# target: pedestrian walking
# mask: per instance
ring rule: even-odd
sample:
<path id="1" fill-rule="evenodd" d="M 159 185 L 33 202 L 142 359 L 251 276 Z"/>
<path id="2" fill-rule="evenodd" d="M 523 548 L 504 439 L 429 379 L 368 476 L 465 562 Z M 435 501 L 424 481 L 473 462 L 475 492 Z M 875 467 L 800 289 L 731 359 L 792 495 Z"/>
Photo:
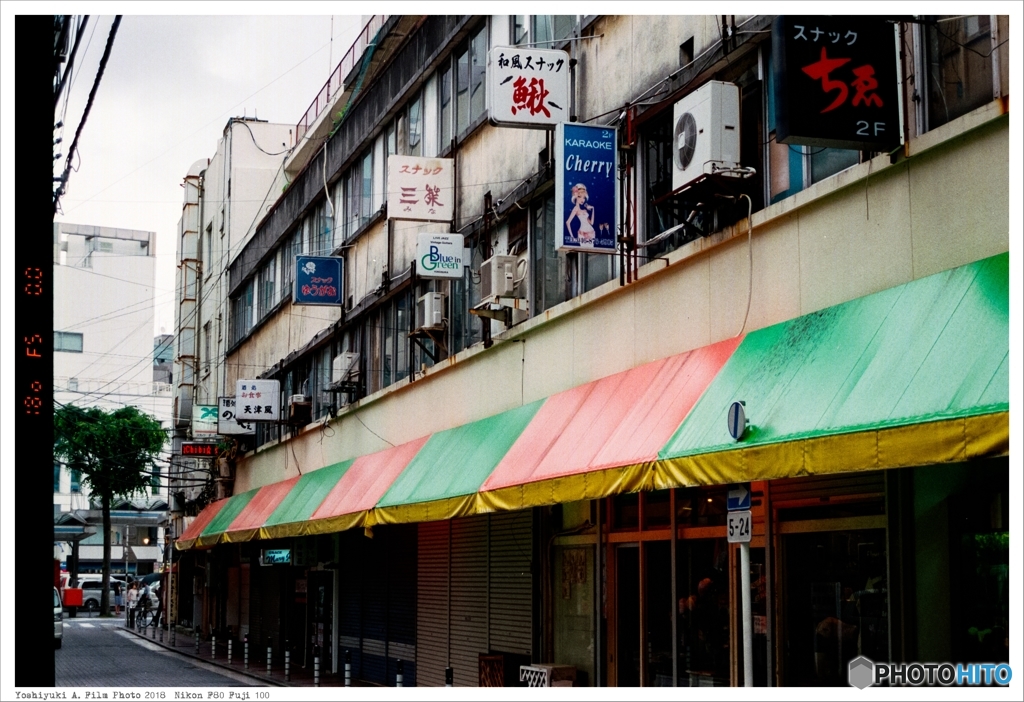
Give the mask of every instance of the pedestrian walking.
<path id="1" fill-rule="evenodd" d="M 123 606 L 122 596 L 122 587 L 120 581 L 114 580 L 113 584 L 115 615 L 119 617 L 122 604 Z"/>

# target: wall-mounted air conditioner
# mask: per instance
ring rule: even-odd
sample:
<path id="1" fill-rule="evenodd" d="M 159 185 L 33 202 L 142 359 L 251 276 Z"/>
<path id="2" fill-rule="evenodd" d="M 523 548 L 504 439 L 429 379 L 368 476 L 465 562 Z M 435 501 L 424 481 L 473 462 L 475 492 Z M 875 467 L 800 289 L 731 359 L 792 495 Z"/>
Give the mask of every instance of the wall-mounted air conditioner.
<path id="1" fill-rule="evenodd" d="M 310 397 L 302 394 L 297 394 L 289 396 L 288 407 L 288 422 L 294 424 L 304 424 L 311 422 L 312 410 L 312 403 Z"/>
<path id="2" fill-rule="evenodd" d="M 417 300 L 416 311 L 416 329 L 435 329 L 442 328 L 444 324 L 444 295 L 440 293 L 429 293 L 422 296 Z"/>
<path id="3" fill-rule="evenodd" d="M 360 354 L 356 352 L 346 351 L 334 357 L 332 367 L 332 382 L 336 383 L 343 382 L 356 382 L 359 378 L 359 366 Z"/>
<path id="4" fill-rule="evenodd" d="M 720 81 L 711 81 L 682 99 L 674 107 L 673 149 L 674 155 L 673 190 L 686 186 L 703 175 L 739 166 L 740 148 L 740 95 L 738 86 Z"/>
<path id="5" fill-rule="evenodd" d="M 510 297 L 515 296 L 515 279 L 518 259 L 514 256 L 504 255 L 496 255 L 481 263 L 481 298 L 485 300 L 493 296 Z"/>

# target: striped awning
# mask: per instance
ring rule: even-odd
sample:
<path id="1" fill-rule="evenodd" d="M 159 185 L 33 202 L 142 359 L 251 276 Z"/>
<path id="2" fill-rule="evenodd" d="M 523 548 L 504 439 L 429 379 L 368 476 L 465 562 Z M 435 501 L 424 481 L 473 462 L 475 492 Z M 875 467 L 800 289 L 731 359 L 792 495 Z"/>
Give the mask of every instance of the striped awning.
<path id="1" fill-rule="evenodd" d="M 724 341 L 634 368 L 484 419 L 231 497 L 208 506 L 176 543 L 179 549 L 229 542 L 330 532 L 377 524 L 431 521 L 502 510 L 513 510 L 650 489 L 956 462 L 1009 453 L 1009 255 L 1002 254 Z M 725 419 L 730 404 L 743 400 L 750 425 L 740 441 L 730 438 Z"/>

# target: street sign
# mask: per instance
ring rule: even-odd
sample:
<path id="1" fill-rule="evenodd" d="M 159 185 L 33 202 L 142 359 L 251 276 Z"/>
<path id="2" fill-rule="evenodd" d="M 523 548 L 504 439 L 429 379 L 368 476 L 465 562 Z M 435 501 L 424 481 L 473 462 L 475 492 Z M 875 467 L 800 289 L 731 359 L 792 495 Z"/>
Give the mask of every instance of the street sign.
<path id="1" fill-rule="evenodd" d="M 751 527 L 752 515 L 751 511 L 747 510 L 727 513 L 727 541 L 730 543 L 749 543 L 751 540 L 751 535 L 752 531 Z"/>
<path id="2" fill-rule="evenodd" d="M 211 436 L 217 434 L 217 421 L 218 409 L 217 405 L 193 405 L 192 428 L 192 436 L 199 436 L 206 435 Z"/>
<path id="3" fill-rule="evenodd" d="M 744 408 L 746 404 L 742 401 L 732 403 L 728 411 L 727 423 L 729 432 L 733 439 L 738 441 L 742 438 L 746 430 L 747 422 Z"/>
<path id="4" fill-rule="evenodd" d="M 252 422 L 247 423 L 239 422 L 235 416 L 236 408 L 236 399 L 233 397 L 219 397 L 218 433 L 222 435 L 250 435 L 255 434 L 255 426 Z"/>
<path id="5" fill-rule="evenodd" d="M 218 444 L 209 442 L 183 442 L 181 445 L 181 456 L 193 457 L 214 458 L 217 456 L 217 448 Z"/>
<path id="6" fill-rule="evenodd" d="M 741 483 L 730 489 L 727 494 L 727 510 L 731 512 L 734 511 L 749 510 L 751 507 L 751 495 L 749 483 Z"/>

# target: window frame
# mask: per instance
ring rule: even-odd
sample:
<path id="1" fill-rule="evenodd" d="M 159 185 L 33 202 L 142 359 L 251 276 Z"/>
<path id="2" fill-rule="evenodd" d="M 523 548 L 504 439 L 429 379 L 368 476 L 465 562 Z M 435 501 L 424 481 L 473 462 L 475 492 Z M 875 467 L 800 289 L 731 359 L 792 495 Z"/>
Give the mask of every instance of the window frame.
<path id="1" fill-rule="evenodd" d="M 84 353 L 84 337 L 83 333 L 58 331 L 54 330 L 54 351 L 58 352 Z M 66 343 L 77 339 L 77 348 L 74 348 L 75 344 Z"/>

